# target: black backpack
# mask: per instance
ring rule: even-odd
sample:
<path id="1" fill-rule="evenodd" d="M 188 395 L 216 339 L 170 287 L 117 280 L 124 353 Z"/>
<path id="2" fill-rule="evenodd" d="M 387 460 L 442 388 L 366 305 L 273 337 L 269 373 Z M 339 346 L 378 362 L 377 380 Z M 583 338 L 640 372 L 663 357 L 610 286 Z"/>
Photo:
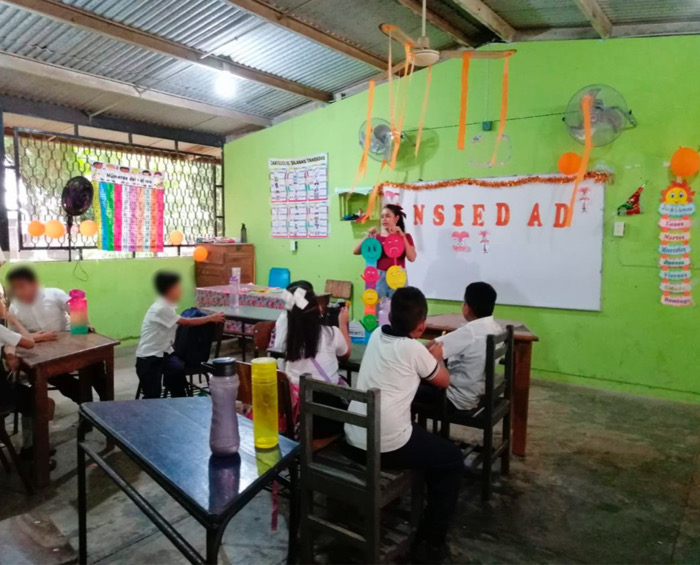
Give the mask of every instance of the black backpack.
<path id="1" fill-rule="evenodd" d="M 216 324 L 212 323 L 209 323 L 198 326 L 178 326 L 174 346 L 174 354 L 183 361 L 186 367 L 198 367 L 201 363 L 209 360 L 212 345 L 216 332 Z M 181 313 L 181 317 L 186 318 L 198 318 L 207 316 L 208 315 L 197 308 L 193 307 L 185 310 Z"/>

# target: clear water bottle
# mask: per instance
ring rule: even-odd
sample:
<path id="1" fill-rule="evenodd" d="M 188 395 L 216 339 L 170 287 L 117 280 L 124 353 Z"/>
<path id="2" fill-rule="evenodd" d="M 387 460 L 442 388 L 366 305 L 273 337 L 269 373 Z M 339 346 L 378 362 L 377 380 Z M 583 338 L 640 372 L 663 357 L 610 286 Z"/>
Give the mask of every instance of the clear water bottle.
<path id="1" fill-rule="evenodd" d="M 210 447 L 213 455 L 222 456 L 229 456 L 238 453 L 240 441 L 238 423 L 238 416 L 236 412 L 236 402 L 239 385 L 239 379 L 236 369 L 236 360 L 231 358 L 214 359 L 210 364 L 203 364 L 212 375 L 210 379 L 210 391 L 212 402 L 212 418 L 210 432 Z"/>
<path id="2" fill-rule="evenodd" d="M 240 280 L 241 268 L 234 267 L 230 270 L 232 271 L 231 276 L 229 280 L 229 308 L 239 308 L 239 298 Z"/>

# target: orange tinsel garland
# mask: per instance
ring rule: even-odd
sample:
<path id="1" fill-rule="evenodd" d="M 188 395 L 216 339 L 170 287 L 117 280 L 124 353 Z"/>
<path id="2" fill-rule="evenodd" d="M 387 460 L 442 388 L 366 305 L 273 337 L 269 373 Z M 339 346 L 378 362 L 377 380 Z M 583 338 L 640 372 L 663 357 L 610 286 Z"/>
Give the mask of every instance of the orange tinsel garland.
<path id="1" fill-rule="evenodd" d="M 502 181 L 492 181 L 481 179 L 474 179 L 470 178 L 431 182 L 422 184 L 385 182 L 377 185 L 380 189 L 387 188 L 394 188 L 406 190 L 429 190 L 462 185 L 470 185 L 488 188 L 504 188 L 520 186 L 532 183 L 555 184 L 561 185 L 570 183 L 576 181 L 576 176 L 547 176 L 535 175 L 533 176 L 523 177 Z M 585 174 L 585 179 L 597 182 L 605 182 L 613 176 L 609 173 L 592 171 Z"/>

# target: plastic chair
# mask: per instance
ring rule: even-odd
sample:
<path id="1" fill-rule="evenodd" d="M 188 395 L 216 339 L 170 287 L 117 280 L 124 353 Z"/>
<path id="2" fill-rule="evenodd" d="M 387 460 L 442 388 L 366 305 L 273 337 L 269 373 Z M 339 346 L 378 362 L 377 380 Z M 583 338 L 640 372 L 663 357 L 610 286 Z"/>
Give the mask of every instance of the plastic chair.
<path id="1" fill-rule="evenodd" d="M 291 278 L 290 269 L 274 267 L 269 270 L 268 285 L 270 287 L 286 288 L 290 283 Z"/>

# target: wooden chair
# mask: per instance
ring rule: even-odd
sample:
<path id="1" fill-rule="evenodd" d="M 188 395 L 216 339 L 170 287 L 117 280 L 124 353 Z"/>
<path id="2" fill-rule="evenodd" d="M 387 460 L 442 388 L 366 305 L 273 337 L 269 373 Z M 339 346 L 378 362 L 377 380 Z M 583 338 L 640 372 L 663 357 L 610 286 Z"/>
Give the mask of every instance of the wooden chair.
<path id="1" fill-rule="evenodd" d="M 0 406 L 0 463 L 7 473 L 11 472 L 11 468 L 9 463 L 3 452 L 2 447 L 4 445 L 18 473 L 26 491 L 30 496 L 34 492 L 32 484 L 30 479 L 23 468 L 20 460 L 5 427 L 5 418 L 14 412 L 14 407 L 6 406 Z"/>
<path id="2" fill-rule="evenodd" d="M 509 472 L 511 444 L 511 394 L 514 368 L 513 361 L 513 326 L 507 326 L 506 331 L 498 335 L 487 335 L 485 377 L 485 393 L 477 407 L 473 410 L 461 411 L 448 410 L 446 396 L 442 393 L 439 414 L 434 414 L 435 418 L 441 422 L 441 434 L 448 439 L 451 424 L 480 429 L 483 433 L 483 447 L 471 464 L 472 470 L 476 471 L 481 464 L 482 488 L 482 499 L 486 501 L 490 498 L 492 491 L 493 464 L 501 459 L 501 473 L 506 476 Z M 502 436 L 499 444 L 494 446 L 494 429 L 502 423 Z"/>
<path id="3" fill-rule="evenodd" d="M 375 563 L 391 561 L 407 551 L 418 523 L 423 505 L 423 484 L 422 475 L 408 471 L 382 471 L 380 467 L 380 390 L 361 391 L 325 383 L 302 375 L 301 386 L 301 476 L 300 485 L 301 507 L 301 563 L 313 563 L 314 543 L 317 535 L 321 534 L 359 549 L 362 553 L 360 560 L 367 563 Z M 342 444 L 338 442 L 318 451 L 313 450 L 313 415 L 365 428 L 367 433 L 366 463 L 361 464 L 344 454 Z M 381 536 L 382 510 L 409 491 L 413 494 L 409 524 L 402 520 L 395 528 L 385 528 L 387 536 Z M 325 496 L 327 500 L 339 501 L 357 509 L 362 515 L 359 524 L 348 524 L 347 511 L 335 523 L 331 511 L 324 515 L 315 495 Z M 366 405 L 366 415 L 327 406 L 313 401 L 314 391 L 339 397 L 349 401 L 356 401 Z M 347 562 L 347 554 L 343 553 L 343 561 Z"/>
<path id="4" fill-rule="evenodd" d="M 257 357 L 264 356 L 269 348 L 273 332 L 275 328 L 275 322 L 259 322 L 255 324 L 253 337 L 254 343 L 254 356 Z"/>

